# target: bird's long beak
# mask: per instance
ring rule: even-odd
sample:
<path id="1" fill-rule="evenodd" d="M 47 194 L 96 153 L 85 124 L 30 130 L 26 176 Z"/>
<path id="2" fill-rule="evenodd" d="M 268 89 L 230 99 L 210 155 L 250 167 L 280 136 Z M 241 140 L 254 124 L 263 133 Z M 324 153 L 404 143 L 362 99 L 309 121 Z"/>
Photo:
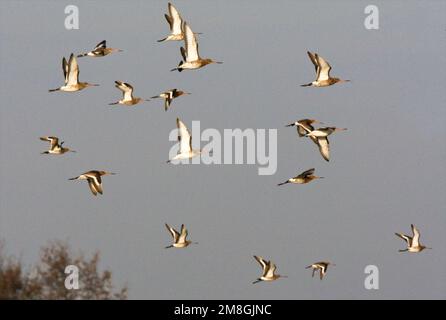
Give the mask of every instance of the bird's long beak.
<path id="1" fill-rule="evenodd" d="M 223 64 L 223 62 L 221 61 L 214 61 L 214 63 L 219 64 Z"/>
<path id="2" fill-rule="evenodd" d="M 69 150 L 69 152 L 77 153 L 76 152 L 78 151 L 73 150 Z"/>
<path id="3" fill-rule="evenodd" d="M 165 249 L 173 248 L 173 245 L 169 245 L 171 246 L 166 246 Z"/>
<path id="4" fill-rule="evenodd" d="M 161 98 L 160 97 L 160 96 L 152 96 L 151 99 Z"/>
<path id="5" fill-rule="evenodd" d="M 251 284 L 255 284 L 260 282 L 263 280 L 258 279 L 256 280 Z"/>
<path id="6" fill-rule="evenodd" d="M 75 178 L 70 178 L 67 180 L 77 180 L 77 177 L 73 177 Z"/>
<path id="7" fill-rule="evenodd" d="M 284 126 L 287 127 L 295 126 L 295 123 L 291 123 L 287 125 Z"/>
<path id="8" fill-rule="evenodd" d="M 324 177 L 322 177 L 316 176 L 317 179 L 324 179 Z"/>

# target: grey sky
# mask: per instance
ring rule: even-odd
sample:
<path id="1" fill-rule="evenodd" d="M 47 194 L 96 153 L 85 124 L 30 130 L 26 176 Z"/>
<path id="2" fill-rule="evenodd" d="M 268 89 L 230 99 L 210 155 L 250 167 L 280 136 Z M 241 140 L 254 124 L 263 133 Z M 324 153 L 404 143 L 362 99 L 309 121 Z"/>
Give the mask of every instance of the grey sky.
<path id="1" fill-rule="evenodd" d="M 243 299 L 446 298 L 446 209 L 445 48 L 445 1 L 173 1 L 195 32 L 203 32 L 199 39 L 201 56 L 225 61 L 193 72 L 168 72 L 178 64 L 180 43 L 156 43 L 169 32 L 164 17 L 168 1 L 0 1 L 0 89 L 2 102 L 0 112 L 0 237 L 6 241 L 8 252 L 20 255 L 26 264 L 37 260 L 39 247 L 52 239 L 67 239 L 75 250 L 102 251 L 102 266 L 112 269 L 116 284 L 128 284 L 131 298 L 166 299 Z M 201 128 L 278 128 L 278 170 L 275 176 L 257 176 L 257 166 L 237 165 L 201 166 L 170 166 L 165 163 L 172 143 L 167 140 L 178 115 L 189 127 L 192 120 L 201 120 Z M 72 94 L 46 92 L 62 84 L 61 57 L 89 49 L 102 40 L 125 51 L 101 59 L 79 58 L 80 79 L 102 85 Z M 349 130 L 331 136 L 331 162 L 326 164 L 312 143 L 296 137 L 295 129 L 283 128 L 286 123 L 308 116 Z M 157 100 L 131 108 L 112 108 L 106 105 L 121 96 L 112 81 L 125 80 L 135 87 L 135 95 L 147 98 L 174 86 L 193 93 L 175 100 L 169 112 L 164 112 L 162 101 Z M 314 70 L 305 51 L 317 51 L 333 65 L 332 74 L 353 82 L 320 89 L 298 87 L 314 79 Z M 104 177 L 104 196 L 94 198 L 85 183 L 66 180 L 92 168 L 118 172 L 116 176 Z M 405 244 L 393 232 L 410 232 L 411 222 L 420 227 L 423 242 L 434 249 L 415 255 L 397 253 Z M 164 226 L 165 221 L 178 228 L 184 222 L 192 239 L 201 243 L 184 250 L 164 250 L 171 240 Z M 261 272 L 253 253 L 272 259 L 289 279 L 251 285 Z M 39 154 L 48 146 L 37 139 L 42 135 L 57 135 L 79 153 L 54 158 Z M 304 186 L 288 185 L 278 188 L 276 184 L 312 166 L 324 179 Z M 70 3 L 80 6 L 80 30 L 67 31 L 64 27 L 64 7 Z M 380 290 L 364 290 L 364 267 L 370 263 L 380 267 Z M 320 283 L 305 266 L 325 258 L 337 264 Z M 380 8 L 380 31 L 364 29 L 364 8 L 371 3 Z"/>

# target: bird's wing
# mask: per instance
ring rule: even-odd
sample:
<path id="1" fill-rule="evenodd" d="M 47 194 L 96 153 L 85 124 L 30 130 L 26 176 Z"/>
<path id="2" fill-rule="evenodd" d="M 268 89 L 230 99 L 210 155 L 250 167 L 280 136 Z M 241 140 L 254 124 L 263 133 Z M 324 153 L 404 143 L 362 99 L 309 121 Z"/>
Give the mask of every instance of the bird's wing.
<path id="1" fill-rule="evenodd" d="M 172 27 L 173 29 L 172 24 L 172 19 L 168 14 L 164 14 L 164 16 L 169 25 L 169 27 L 171 31 L 172 34 Z"/>
<path id="2" fill-rule="evenodd" d="M 183 22 L 182 27 L 183 31 L 185 35 L 184 39 L 185 43 L 186 55 L 186 61 L 188 62 L 195 61 L 199 59 L 198 46 L 195 35 L 192 31 L 189 25 L 185 22 Z"/>
<path id="3" fill-rule="evenodd" d="M 62 66 L 64 74 L 64 80 L 65 86 L 68 82 L 68 73 L 69 69 L 67 61 L 65 57 L 63 57 L 62 62 Z"/>
<path id="4" fill-rule="evenodd" d="M 94 51 L 100 49 L 106 48 L 106 40 L 104 40 L 102 41 L 96 45 L 96 47 L 92 50 Z"/>
<path id="5" fill-rule="evenodd" d="M 133 94 L 132 96 L 133 91 L 133 87 L 128 83 L 123 82 L 119 81 L 115 81 L 116 85 L 117 88 L 123 92 L 123 99 L 127 101 L 129 101 L 133 99 Z"/>
<path id="6" fill-rule="evenodd" d="M 315 141 L 317 144 L 319 148 L 320 153 L 325 160 L 328 161 L 329 161 L 330 154 L 330 150 L 329 141 L 327 137 L 316 138 L 318 139 L 311 137 L 313 141 Z"/>
<path id="7" fill-rule="evenodd" d="M 180 236 L 180 234 L 173 228 L 166 223 L 165 225 L 167 229 L 171 234 L 173 238 L 175 244 L 176 243 L 177 243 Z"/>
<path id="8" fill-rule="evenodd" d="M 192 138 L 187 128 L 182 121 L 178 118 L 177 119 L 178 136 L 178 140 L 180 143 L 180 153 L 187 153 L 191 151 L 192 150 L 191 145 Z"/>
<path id="9" fill-rule="evenodd" d="M 311 168 L 311 169 L 305 171 L 301 173 L 298 177 L 300 177 L 304 178 L 313 174 L 315 170 L 315 168 Z"/>
<path id="10" fill-rule="evenodd" d="M 267 266 L 268 264 L 262 257 L 254 255 L 255 260 L 260 264 L 262 268 L 263 274 L 264 276 L 266 273 L 268 268 Z"/>
<path id="11" fill-rule="evenodd" d="M 186 49 L 185 51 L 184 47 L 180 47 L 180 51 L 183 58 L 183 61 L 186 61 L 187 58 L 186 53 Z"/>
<path id="12" fill-rule="evenodd" d="M 317 80 L 328 80 L 330 76 L 329 74 L 331 69 L 331 67 L 328 62 L 321 57 L 317 54 L 315 55 L 319 65 L 320 69 L 319 71 Z"/>
<path id="13" fill-rule="evenodd" d="M 411 246 L 412 241 L 412 237 L 410 237 L 406 235 L 399 233 L 395 233 L 395 235 L 406 241 L 409 246 Z"/>
<path id="14" fill-rule="evenodd" d="M 182 32 L 181 28 L 182 20 L 182 19 L 179 13 L 175 7 L 170 3 L 168 5 L 168 9 L 171 20 L 172 18 L 172 23 L 170 23 L 171 29 L 172 34 L 181 34 Z"/>
<path id="15" fill-rule="evenodd" d="M 181 227 L 181 228 L 179 240 L 179 242 L 183 243 L 185 242 L 188 235 L 188 231 L 187 230 L 184 226 L 183 224 Z"/>
<path id="16" fill-rule="evenodd" d="M 413 246 L 417 247 L 418 245 L 419 247 L 419 243 L 420 235 L 419 230 L 412 224 L 411 226 L 413 234 L 412 245 Z"/>
<path id="17" fill-rule="evenodd" d="M 51 142 L 50 143 L 50 149 L 54 149 L 59 143 L 59 139 L 57 137 L 51 136 L 47 136 L 43 137 L 40 137 L 40 140 L 45 141 Z"/>
<path id="18" fill-rule="evenodd" d="M 319 67 L 318 62 L 316 58 L 315 54 L 311 53 L 312 52 L 307 51 L 307 53 L 311 61 L 315 67 L 316 74 L 320 73 L 318 71 Z"/>
<path id="19" fill-rule="evenodd" d="M 98 193 L 99 192 L 101 194 L 103 193 L 102 184 L 102 180 L 100 176 L 98 175 L 94 175 L 86 174 L 88 177 L 88 181 L 90 185 L 90 182 L 93 183 L 94 186 Z"/>
<path id="20" fill-rule="evenodd" d="M 92 193 L 96 196 L 98 192 L 97 188 L 95 187 L 97 187 L 94 182 L 93 180 L 89 179 L 88 180 L 88 184 Z"/>
<path id="21" fill-rule="evenodd" d="M 165 101 L 165 110 L 167 111 L 173 98 L 173 90 L 171 90 L 164 93 L 166 94 Z"/>
<path id="22" fill-rule="evenodd" d="M 67 84 L 70 85 L 76 85 L 78 84 L 79 70 L 78 64 L 76 59 L 74 55 L 72 53 L 71 55 L 68 62 L 68 69 Z"/>

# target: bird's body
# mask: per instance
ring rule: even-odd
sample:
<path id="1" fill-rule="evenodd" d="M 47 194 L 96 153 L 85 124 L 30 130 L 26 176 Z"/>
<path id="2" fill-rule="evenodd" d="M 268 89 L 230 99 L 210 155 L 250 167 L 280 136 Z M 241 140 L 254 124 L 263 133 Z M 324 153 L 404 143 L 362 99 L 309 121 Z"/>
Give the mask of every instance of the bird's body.
<path id="1" fill-rule="evenodd" d="M 316 80 L 312 81 L 313 82 L 306 84 L 300 86 L 305 86 L 323 87 L 330 86 L 337 83 L 348 82 L 351 80 L 343 80 L 335 77 L 331 77 L 330 74 L 331 67 L 330 64 L 316 53 L 312 53 L 307 51 L 308 56 L 315 67 L 316 73 Z"/>
<path id="2" fill-rule="evenodd" d="M 93 50 L 82 54 L 77 55 L 78 58 L 87 56 L 90 57 L 103 57 L 109 54 L 116 52 L 122 52 L 122 49 L 110 48 L 106 46 L 106 40 L 104 40 L 99 43 L 96 46 Z"/>
<path id="3" fill-rule="evenodd" d="M 64 56 L 62 61 L 62 65 L 64 74 L 64 85 L 58 88 L 54 89 L 50 89 L 49 92 L 61 91 L 68 92 L 74 92 L 79 91 L 85 88 L 93 86 L 98 86 L 98 84 L 92 84 L 85 82 L 79 82 L 79 69 L 77 61 L 73 54 L 71 54 L 68 63 Z"/>
<path id="4" fill-rule="evenodd" d="M 99 194 L 103 194 L 102 182 L 102 178 L 100 177 L 107 175 L 115 175 L 115 173 L 108 172 L 104 171 L 92 170 L 73 178 L 68 179 L 71 180 L 87 180 L 88 183 L 92 194 L 96 196 L 99 192 Z"/>
<path id="5" fill-rule="evenodd" d="M 182 90 L 175 89 L 171 89 L 171 90 L 166 91 L 156 96 L 150 97 L 153 98 L 163 98 L 164 100 L 164 105 L 165 111 L 167 111 L 171 104 L 172 100 L 182 95 L 189 95 L 190 93 L 182 91 Z"/>
<path id="6" fill-rule="evenodd" d="M 202 149 L 192 149 L 192 137 L 184 123 L 177 117 L 178 140 L 180 144 L 179 151 L 177 155 L 171 159 L 167 161 L 169 163 L 175 160 L 181 160 L 190 159 L 194 157 L 202 154 Z"/>
<path id="7" fill-rule="evenodd" d="M 54 136 L 43 136 L 45 137 L 40 137 L 40 140 L 50 142 L 50 146 L 49 150 L 42 152 L 42 154 L 52 154 L 61 155 L 67 152 L 76 152 L 73 150 L 68 149 L 70 148 L 65 147 L 61 146 L 65 143 L 64 142 L 63 140 L 60 144 L 58 138 Z"/>
<path id="8" fill-rule="evenodd" d="M 275 264 L 270 261 L 267 261 L 261 257 L 257 256 L 254 255 L 255 260 L 261 265 L 262 269 L 262 275 L 255 281 L 252 283 L 257 283 L 263 281 L 269 282 L 272 281 L 276 280 L 280 278 L 287 278 L 287 276 L 279 275 L 280 274 L 275 274 L 276 269 L 277 269 Z"/>
<path id="9" fill-rule="evenodd" d="M 320 179 L 324 177 L 315 176 L 314 173 L 315 169 L 313 168 L 308 170 L 307 170 L 296 176 L 289 179 L 282 183 L 279 183 L 278 186 L 279 186 L 290 183 L 297 184 L 305 184 L 310 182 L 316 179 Z"/>
<path id="10" fill-rule="evenodd" d="M 211 59 L 204 59 L 200 57 L 198 50 L 198 43 L 195 35 L 192 31 L 189 25 L 184 21 L 181 26 L 182 32 L 184 33 L 184 37 L 185 47 L 181 47 L 180 50 L 183 59 L 176 68 L 172 69 L 171 71 L 177 70 L 180 72 L 185 69 L 189 70 L 198 69 L 210 64 L 214 63 L 221 64 L 222 62 L 215 61 Z"/>
<path id="11" fill-rule="evenodd" d="M 120 81 L 115 81 L 115 87 L 122 91 L 123 95 L 122 99 L 116 102 L 108 104 L 111 105 L 116 105 L 118 104 L 126 106 L 132 106 L 137 104 L 143 101 L 149 101 L 149 100 L 136 97 L 133 96 L 133 90 L 134 92 L 133 86 L 128 83 Z"/>
<path id="12" fill-rule="evenodd" d="M 431 249 L 421 244 L 419 240 L 420 240 L 420 233 L 418 229 L 412 224 L 411 223 L 412 234 L 413 232 L 413 237 L 399 233 L 395 233 L 395 235 L 406 241 L 407 245 L 407 249 L 401 250 L 398 251 L 400 252 L 404 252 L 417 253 L 422 251 L 425 249 Z"/>
<path id="13" fill-rule="evenodd" d="M 173 239 L 173 244 L 165 248 L 184 248 L 188 246 L 193 243 L 194 244 L 198 244 L 198 243 L 187 240 L 188 232 L 184 225 L 181 225 L 181 229 L 180 232 L 179 232 L 170 226 L 166 223 L 165 225 L 167 229 L 171 234 Z"/>
<path id="14" fill-rule="evenodd" d="M 328 262 L 317 262 L 310 265 L 305 268 L 308 269 L 312 268 L 312 277 L 314 277 L 316 271 L 319 270 L 320 274 L 320 280 L 322 280 L 326 273 L 329 265 L 335 266 L 335 264 Z"/>

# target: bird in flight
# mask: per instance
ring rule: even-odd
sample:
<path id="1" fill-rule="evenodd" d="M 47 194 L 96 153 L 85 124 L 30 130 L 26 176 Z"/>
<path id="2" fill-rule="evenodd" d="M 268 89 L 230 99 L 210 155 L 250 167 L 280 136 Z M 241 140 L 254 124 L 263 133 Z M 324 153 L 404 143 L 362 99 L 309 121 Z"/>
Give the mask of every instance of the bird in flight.
<path id="1" fill-rule="evenodd" d="M 399 252 L 405 252 L 407 251 L 411 253 L 417 253 L 422 251 L 425 249 L 432 249 L 421 244 L 420 241 L 420 233 L 418 229 L 412 224 L 411 223 L 412 234 L 413 232 L 413 237 L 408 236 L 401 233 L 395 233 L 395 235 L 402 239 L 406 241 L 407 245 L 407 248 L 403 250 L 399 250 Z"/>
<path id="2" fill-rule="evenodd" d="M 164 100 L 164 105 L 165 111 L 167 111 L 171 104 L 172 100 L 182 95 L 189 95 L 190 93 L 182 91 L 182 90 L 175 89 L 171 89 L 171 90 L 166 91 L 156 96 L 151 97 L 152 99 L 159 98 L 163 98 Z"/>
<path id="3" fill-rule="evenodd" d="M 280 274 L 275 274 L 276 269 L 277 269 L 275 264 L 270 261 L 266 261 L 266 260 L 259 256 L 254 255 L 255 260 L 261 265 L 262 269 L 262 275 L 253 282 L 253 284 L 255 284 L 262 281 L 267 281 L 267 282 L 276 280 L 280 278 L 287 278 L 287 276 L 279 275 Z"/>
<path id="4" fill-rule="evenodd" d="M 314 173 L 315 169 L 313 168 L 308 170 L 307 170 L 296 176 L 289 179 L 284 182 L 278 184 L 278 186 L 279 186 L 290 183 L 297 184 L 305 184 L 310 182 L 316 179 L 321 179 L 325 177 L 323 177 L 315 176 Z"/>
<path id="5" fill-rule="evenodd" d="M 112 53 L 118 52 L 122 52 L 124 50 L 114 48 L 110 48 L 106 46 L 106 40 L 104 40 L 99 43 L 96 46 L 93 50 L 88 52 L 77 55 L 78 58 L 87 56 L 90 57 L 102 57 Z"/>
<path id="6" fill-rule="evenodd" d="M 298 121 L 293 124 L 287 125 L 289 126 L 296 125 L 298 129 L 299 136 L 308 137 L 318 146 L 320 153 L 325 160 L 329 162 L 330 156 L 330 146 L 328 136 L 333 133 L 339 131 L 343 131 L 347 130 L 346 128 L 326 127 L 316 129 L 311 125 L 313 124 L 308 122 L 308 119 L 304 119 Z M 314 122 L 315 120 L 309 120 Z"/>
<path id="7" fill-rule="evenodd" d="M 48 141 L 50 143 L 50 147 L 49 150 L 42 152 L 42 154 L 54 154 L 61 155 L 67 152 L 77 152 L 66 147 L 63 147 L 64 141 L 63 141 L 59 143 L 59 141 L 58 137 L 52 136 L 43 136 L 45 137 L 40 137 L 40 140 L 44 141 Z"/>
<path id="8" fill-rule="evenodd" d="M 175 160 L 181 160 L 190 159 L 194 157 L 202 154 L 202 149 L 192 149 L 192 137 L 189 131 L 183 122 L 177 117 L 178 140 L 180 145 L 178 154 L 171 159 L 166 162 L 170 163 Z"/>
<path id="9" fill-rule="evenodd" d="M 171 248 L 184 248 L 190 245 L 191 244 L 198 244 L 198 242 L 193 242 L 189 240 L 187 240 L 188 232 L 183 223 L 181 226 L 181 228 L 180 232 L 179 232 L 170 226 L 166 223 L 165 225 L 167 229 L 171 234 L 173 239 L 173 244 L 169 246 L 165 247 L 166 249 Z"/>
<path id="10" fill-rule="evenodd" d="M 72 53 L 68 61 L 63 56 L 62 64 L 64 75 L 64 85 L 58 88 L 54 89 L 50 89 L 49 92 L 61 91 L 68 92 L 74 92 L 79 91 L 85 88 L 93 86 L 100 86 L 97 84 L 92 84 L 85 82 L 79 82 L 79 69 L 77 61 Z"/>
<path id="11" fill-rule="evenodd" d="M 184 39 L 184 35 L 182 31 L 181 26 L 183 22 L 183 20 L 177 9 L 169 2 L 168 5 L 168 14 L 164 15 L 169 25 L 170 29 L 170 33 L 166 38 L 159 40 L 157 41 L 159 42 L 170 41 L 179 41 Z"/>
<path id="12" fill-rule="evenodd" d="M 68 179 L 71 180 L 87 180 L 88 184 L 93 195 L 96 196 L 99 192 L 99 194 L 103 194 L 102 182 L 102 178 L 100 177 L 107 175 L 115 175 L 115 173 L 108 172 L 104 171 L 93 170 L 84 173 L 76 177 Z"/>
<path id="13" fill-rule="evenodd" d="M 318 120 L 312 119 L 302 119 L 287 125 L 286 127 L 296 126 L 299 137 L 306 137 L 308 133 L 314 130 L 313 124 L 324 124 Z M 325 160 L 329 162 L 329 144 L 328 139 L 321 138 L 319 139 L 314 137 L 310 137 L 313 142 L 318 146 L 320 153 Z"/>
<path id="14" fill-rule="evenodd" d="M 128 83 L 120 81 L 115 81 L 115 87 L 122 91 L 123 96 L 121 100 L 117 101 L 118 102 L 109 103 L 109 105 L 115 105 L 119 104 L 127 106 L 132 106 L 137 104 L 143 101 L 150 101 L 150 100 L 137 97 L 133 97 L 133 86 Z"/>
<path id="15" fill-rule="evenodd" d="M 170 71 L 178 70 L 180 72 L 183 70 L 188 69 L 186 70 L 198 69 L 213 63 L 221 64 L 224 62 L 215 61 L 211 59 L 204 59 L 200 57 L 198 50 L 198 43 L 195 35 L 192 31 L 189 25 L 184 21 L 182 24 L 182 31 L 184 34 L 184 39 L 185 47 L 181 47 L 180 50 L 183 59 L 178 66 Z"/>
<path id="16" fill-rule="evenodd" d="M 330 64 L 324 59 L 316 53 L 312 53 L 307 51 L 308 56 L 315 67 L 316 75 L 316 80 L 312 81 L 313 82 L 306 84 L 300 86 L 305 87 L 310 86 L 319 87 L 323 87 L 330 86 L 337 83 L 349 82 L 351 80 L 343 80 L 339 78 L 333 77 L 330 76 L 330 72 L 331 68 Z"/>
<path id="17" fill-rule="evenodd" d="M 310 265 L 305 268 L 308 269 L 312 268 L 312 277 L 314 277 L 316 271 L 319 270 L 320 274 L 320 280 L 322 280 L 326 273 L 329 265 L 334 266 L 335 266 L 335 264 L 328 262 L 317 262 Z"/>

